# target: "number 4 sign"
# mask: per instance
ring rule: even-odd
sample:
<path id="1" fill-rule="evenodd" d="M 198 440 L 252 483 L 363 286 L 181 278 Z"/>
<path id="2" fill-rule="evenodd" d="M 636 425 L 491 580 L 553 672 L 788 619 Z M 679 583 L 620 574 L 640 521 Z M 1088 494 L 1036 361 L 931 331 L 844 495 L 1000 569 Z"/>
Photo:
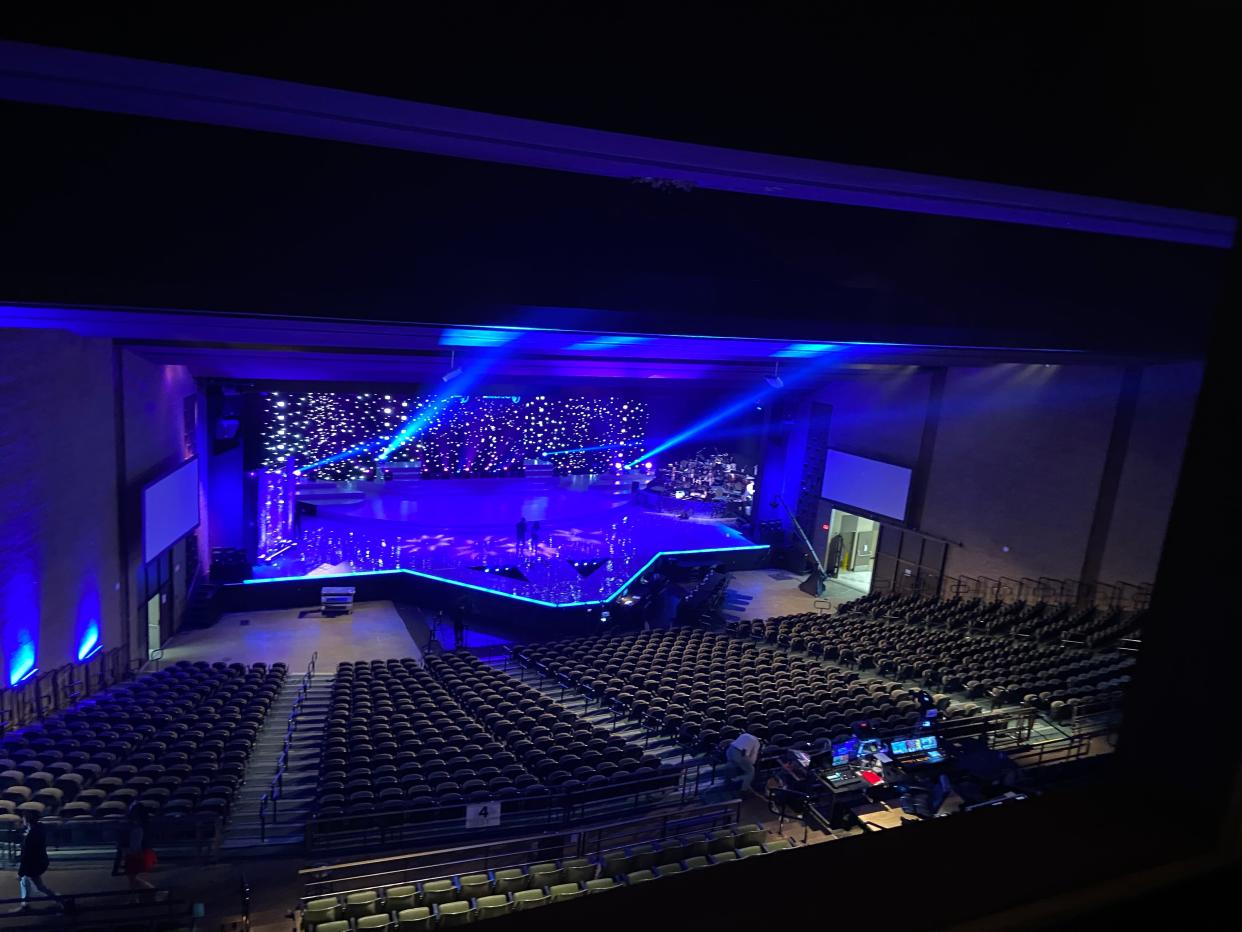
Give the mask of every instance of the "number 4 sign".
<path id="1" fill-rule="evenodd" d="M 500 825 L 502 803 L 494 801 L 467 805 L 465 815 L 465 827 L 470 828 L 476 828 L 495 827 Z"/>

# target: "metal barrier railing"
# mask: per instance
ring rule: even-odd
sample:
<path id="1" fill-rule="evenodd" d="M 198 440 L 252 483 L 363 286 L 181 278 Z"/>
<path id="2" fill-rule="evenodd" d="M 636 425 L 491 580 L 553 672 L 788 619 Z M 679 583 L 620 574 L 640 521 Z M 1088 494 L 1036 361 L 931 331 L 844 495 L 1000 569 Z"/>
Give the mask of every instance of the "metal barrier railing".
<path id="1" fill-rule="evenodd" d="M 996 578 L 963 576 L 943 576 L 938 591 L 926 594 L 946 599 L 965 599 L 978 598 L 988 602 L 1042 602 L 1050 604 L 1084 606 L 1092 605 L 1102 609 L 1120 609 L 1126 611 L 1142 611 L 1150 605 L 1151 584 L 1087 582 L 1071 579 L 1056 579 L 1049 577 Z"/>
<path id="2" fill-rule="evenodd" d="M 1084 735 L 1069 735 L 1035 743 L 1024 748 L 1012 750 L 1007 756 L 1024 771 L 1036 768 L 1055 765 L 1081 759 L 1087 756 L 1090 749 L 1090 738 Z"/>
<path id="3" fill-rule="evenodd" d="M 584 857 L 600 858 L 609 851 L 638 843 L 690 832 L 704 832 L 737 824 L 740 818 L 741 800 L 735 799 L 722 803 L 684 808 L 659 815 L 613 822 L 568 833 L 541 833 L 480 844 L 464 845 L 327 866 L 309 867 L 298 872 L 304 878 L 303 901 L 317 897 L 440 878 L 456 874 L 522 866 L 553 859 Z"/>
<path id="4" fill-rule="evenodd" d="M 316 815 L 307 820 L 305 831 L 306 850 L 311 853 L 326 849 L 356 849 L 438 839 L 464 840 L 468 838 L 500 837 L 515 831 L 579 831 L 593 819 L 605 818 L 619 810 L 666 805 L 684 806 L 698 795 L 702 772 L 714 770 L 711 765 L 698 765 L 676 773 L 662 774 L 599 790 L 583 790 L 492 802 L 493 812 L 512 815 L 499 821 L 478 819 L 471 826 L 466 804 L 458 803 L 453 818 L 434 818 L 434 810 L 393 809 L 325 817 Z"/>
<path id="5" fill-rule="evenodd" d="M 1122 717 L 1123 708 L 1120 699 L 1091 702 L 1080 702 L 1073 704 L 1069 726 L 1072 735 L 1088 738 L 1108 735 L 1117 731 Z"/>
<path id="6" fill-rule="evenodd" d="M 271 807 L 271 820 L 274 825 L 279 822 L 279 802 L 283 795 L 284 787 L 284 776 L 288 766 L 289 756 L 296 731 L 302 706 L 311 688 L 318 659 L 318 652 L 314 651 L 308 663 L 307 668 L 300 680 L 296 696 L 290 712 L 281 751 L 277 759 L 277 766 L 268 788 L 261 798 L 259 808 L 260 840 L 265 842 L 268 819 L 268 807 Z"/>
<path id="7" fill-rule="evenodd" d="M 45 673 L 39 673 L 16 685 L 0 690 L 0 738 L 9 730 L 22 727 L 53 713 L 67 708 L 121 681 L 132 678 L 135 672 L 129 663 L 123 646 L 107 651 L 101 650 L 81 662 L 68 664 Z"/>
<path id="8" fill-rule="evenodd" d="M 118 928 L 156 931 L 171 928 L 191 928 L 199 912 L 194 905 L 167 890 L 160 889 L 146 892 L 137 898 L 131 890 L 114 890 L 60 894 L 63 917 L 73 917 L 56 924 L 56 928 L 76 928 L 79 923 L 94 928 Z M 11 920 L 14 928 L 31 929 L 31 915 L 20 912 L 19 907 L 32 906 L 40 913 L 42 905 L 51 899 L 40 896 L 29 900 L 10 898 L 0 899 L 0 929 L 7 928 Z M 52 928 L 38 924 L 39 928 Z"/>
<path id="9" fill-rule="evenodd" d="M 148 828 L 151 846 L 167 857 L 183 856 L 209 862 L 217 856 L 222 838 L 223 820 L 215 815 L 154 819 Z M 71 819 L 62 821 L 54 817 L 46 817 L 41 824 L 45 827 L 49 852 L 72 852 L 77 859 L 112 859 L 116 850 L 119 831 L 126 825 L 123 819 Z M 21 846 L 22 828 L 5 825 L 0 831 L 0 848 L 8 862 L 15 862 Z"/>

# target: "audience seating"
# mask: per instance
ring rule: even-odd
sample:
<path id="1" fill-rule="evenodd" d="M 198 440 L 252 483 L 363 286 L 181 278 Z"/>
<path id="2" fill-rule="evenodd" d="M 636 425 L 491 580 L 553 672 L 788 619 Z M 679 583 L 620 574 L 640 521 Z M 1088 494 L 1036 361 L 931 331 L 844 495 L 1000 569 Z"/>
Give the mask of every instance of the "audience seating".
<path id="1" fill-rule="evenodd" d="M 406 820 L 446 821 L 462 817 L 468 804 L 499 800 L 507 813 L 544 811 L 552 803 L 579 805 L 641 790 L 655 792 L 678 785 L 680 774 L 608 730 L 595 727 L 538 690 L 468 654 L 455 652 L 430 658 L 423 669 L 414 658 L 341 663 L 336 674 L 325 730 L 316 812 L 320 819 L 340 819 L 346 828 L 351 818 L 391 814 Z"/>
<path id="2" fill-rule="evenodd" d="M 1128 681 L 1135 660 L 1132 655 L 1100 653 L 1076 646 L 981 632 L 979 628 L 952 624 L 960 607 L 949 603 L 947 612 L 939 601 L 875 595 L 841 605 L 836 615 L 808 614 L 732 623 L 726 629 L 737 638 L 760 641 L 807 653 L 847 669 L 868 670 L 914 682 L 936 692 L 941 711 L 960 716 L 972 709 L 947 694 L 963 692 L 968 700 L 988 700 L 994 708 L 1024 702 L 1046 711 L 1054 719 L 1068 717 L 1075 705 L 1115 698 Z M 932 627 L 931 620 L 947 623 L 949 627 Z"/>
<path id="3" fill-rule="evenodd" d="M 838 606 L 837 613 L 863 613 L 872 617 L 887 617 L 925 626 L 967 630 L 974 633 L 1010 634 L 1050 641 L 1068 640 L 1086 643 L 1090 646 L 1104 646 L 1124 637 L 1137 637 L 1146 611 L 1125 612 L 1118 608 L 1102 610 L 1092 605 L 1075 609 L 1068 605 L 1019 601 L 1011 602 L 957 597 L 945 599 L 877 592 Z"/>
<path id="4" fill-rule="evenodd" d="M 599 858 L 583 858 L 424 880 L 420 883 L 313 898 L 303 905 L 302 928 L 311 932 L 331 932 L 333 928 L 349 929 L 352 914 L 355 929 L 376 928 L 403 930 L 449 927 L 540 907 L 722 864 L 736 860 L 788 849 L 793 845 L 787 838 L 770 839 L 762 826 L 739 826 L 701 836 L 668 839 L 658 844 L 641 844 L 602 853 Z M 755 843 L 744 847 L 723 847 L 711 854 L 683 855 L 696 841 L 708 848 L 723 841 Z M 367 908 L 351 913 L 351 906 Z"/>
<path id="5" fill-rule="evenodd" d="M 896 681 L 852 671 L 829 669 L 815 659 L 794 657 L 782 651 L 767 650 L 734 637 L 700 629 L 679 629 L 630 635 L 581 637 L 521 647 L 513 653 L 518 662 L 542 676 L 568 683 L 596 702 L 658 734 L 674 737 L 689 754 L 718 752 L 719 746 L 745 730 L 767 741 L 770 754 L 796 743 L 823 741 L 846 737 L 856 721 L 866 719 L 881 729 L 903 727 L 917 722 L 920 714 L 906 687 Z"/>
<path id="6" fill-rule="evenodd" d="M 227 818 L 257 736 L 287 674 L 285 665 L 182 662 L 112 687 L 41 721 L 0 738 L 0 820 L 10 820 L 29 808 L 41 812 L 52 825 L 59 821 L 123 818 L 134 801 L 165 817 L 206 816 Z"/>
<path id="7" fill-rule="evenodd" d="M 428 667 L 466 707 L 482 717 L 485 724 L 554 792 L 571 795 L 576 801 L 584 802 L 632 793 L 637 786 L 649 791 L 678 786 L 679 774 L 652 756 L 646 755 L 639 746 L 592 724 L 515 678 L 469 654 L 455 652 L 430 659 Z M 522 714 L 522 703 L 527 702 L 526 714 Z M 512 722 L 505 715 L 516 717 Z"/>

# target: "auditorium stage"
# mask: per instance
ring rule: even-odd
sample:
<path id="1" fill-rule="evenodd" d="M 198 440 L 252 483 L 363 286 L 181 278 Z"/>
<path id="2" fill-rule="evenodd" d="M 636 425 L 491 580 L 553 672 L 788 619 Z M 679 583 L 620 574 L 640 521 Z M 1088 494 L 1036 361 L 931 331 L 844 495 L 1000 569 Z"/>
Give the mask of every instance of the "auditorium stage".
<path id="1" fill-rule="evenodd" d="M 257 567 L 251 584 L 295 578 L 309 580 L 398 572 L 454 587 L 552 607 L 607 604 L 663 557 L 749 568 L 758 565 L 766 551 L 727 522 L 700 518 L 685 520 L 660 510 L 657 497 L 633 492 L 630 477 L 543 477 L 480 479 L 438 479 L 359 483 L 337 487 L 314 486 L 300 489 L 298 499 L 310 506 L 300 519 L 299 542 L 270 564 Z M 518 547 L 515 526 L 520 516 L 541 523 L 536 547 Z"/>

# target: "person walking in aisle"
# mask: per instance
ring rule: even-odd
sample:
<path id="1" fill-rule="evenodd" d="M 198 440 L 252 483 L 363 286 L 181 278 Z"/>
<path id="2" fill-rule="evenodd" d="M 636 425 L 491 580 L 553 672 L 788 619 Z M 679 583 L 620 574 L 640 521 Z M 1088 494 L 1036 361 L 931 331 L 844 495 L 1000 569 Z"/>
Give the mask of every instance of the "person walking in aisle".
<path id="1" fill-rule="evenodd" d="M 64 901 L 44 883 L 42 877 L 50 865 L 47 849 L 46 829 L 41 823 L 41 814 L 36 811 L 24 811 L 22 815 L 24 820 L 23 835 L 18 866 L 19 891 L 22 902 L 20 906 L 10 912 L 21 913 L 30 912 L 29 899 L 32 887 L 53 900 L 63 908 Z"/>
<path id="2" fill-rule="evenodd" d="M 139 802 L 134 802 L 130 807 L 128 814 L 129 834 L 125 859 L 125 871 L 132 891 L 145 890 L 154 890 L 154 885 L 140 875 L 149 873 L 154 869 L 156 858 L 154 850 L 150 847 L 149 830 L 150 811 Z"/>

